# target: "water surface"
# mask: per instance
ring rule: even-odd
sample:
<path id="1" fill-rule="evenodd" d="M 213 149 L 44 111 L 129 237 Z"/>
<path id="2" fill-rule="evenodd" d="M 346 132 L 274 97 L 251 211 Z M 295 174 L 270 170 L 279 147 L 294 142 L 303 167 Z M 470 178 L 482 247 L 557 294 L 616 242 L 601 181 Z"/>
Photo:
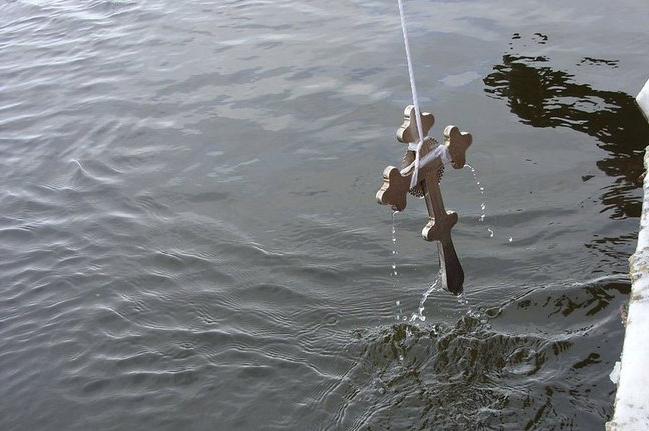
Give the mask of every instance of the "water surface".
<path id="1" fill-rule="evenodd" d="M 398 163 L 403 148 L 393 138 L 410 95 L 395 1 L 126 1 L 15 1 L 0 2 L 0 176 L 3 186 L 0 192 L 0 430 L 35 430 L 478 429 L 601 429 L 612 413 L 615 387 L 607 377 L 621 352 L 623 332 L 621 310 L 628 297 L 627 259 L 634 249 L 641 202 L 642 151 L 649 142 L 649 129 L 632 100 L 649 71 L 646 55 L 649 15 L 644 1 L 593 2 L 406 1 L 421 105 L 436 115 L 435 137 L 450 123 L 472 132 L 475 138 L 468 158 L 485 190 L 482 196 L 469 169 L 447 172 L 442 183 L 446 204 L 461 215 L 453 237 L 466 273 L 464 301 L 433 289 L 420 319 L 410 319 L 438 272 L 434 247 L 418 237 L 426 219 L 424 202 L 411 201 L 406 213 L 396 216 L 398 255 L 393 257 L 391 212 L 373 201 L 385 165 Z"/>

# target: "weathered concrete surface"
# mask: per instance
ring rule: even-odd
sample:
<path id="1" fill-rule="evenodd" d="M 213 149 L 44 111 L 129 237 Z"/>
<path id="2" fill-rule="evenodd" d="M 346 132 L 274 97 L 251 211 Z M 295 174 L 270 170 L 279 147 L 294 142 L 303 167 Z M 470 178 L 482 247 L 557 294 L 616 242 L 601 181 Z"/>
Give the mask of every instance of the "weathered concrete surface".
<path id="1" fill-rule="evenodd" d="M 644 178 L 644 199 L 637 246 L 636 251 L 630 259 L 630 274 L 632 282 L 632 289 L 626 325 L 626 332 L 622 355 L 618 387 L 615 403 L 615 413 L 612 421 L 607 424 L 607 431 L 644 431 L 649 430 L 649 174 Z M 637 98 L 638 103 L 649 121 L 649 80 Z M 645 171 L 649 166 L 649 153 L 646 150 L 644 159 Z"/>
<path id="2" fill-rule="evenodd" d="M 639 94 L 636 99 L 638 104 L 649 122 L 649 79 Z"/>

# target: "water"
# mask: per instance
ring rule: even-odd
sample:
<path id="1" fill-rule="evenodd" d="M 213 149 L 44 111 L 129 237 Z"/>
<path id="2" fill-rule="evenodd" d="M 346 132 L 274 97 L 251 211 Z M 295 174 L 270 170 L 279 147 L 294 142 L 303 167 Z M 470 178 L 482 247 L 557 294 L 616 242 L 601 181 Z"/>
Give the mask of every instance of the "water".
<path id="1" fill-rule="evenodd" d="M 447 170 L 442 185 L 446 205 L 461 214 L 453 239 L 466 273 L 466 304 L 436 289 L 425 300 L 424 321 L 407 322 L 438 273 L 435 246 L 419 238 L 427 217 L 424 203 L 413 199 L 399 219 L 398 285 L 394 286 L 390 210 L 374 203 L 384 166 L 398 163 L 403 148 L 393 138 L 410 95 L 396 3 L 372 1 L 72 1 L 16 1 L 0 2 L 0 174 L 3 187 L 0 191 L 0 430 L 65 430 L 446 429 L 599 429 L 611 415 L 615 388 L 608 378 L 622 347 L 621 308 L 628 298 L 627 259 L 635 245 L 642 195 L 637 183 L 649 130 L 631 98 L 647 79 L 646 45 L 649 15 L 644 1 L 596 2 L 406 1 L 421 106 L 437 115 L 433 135 L 439 138 L 445 125 L 456 124 L 475 135 L 468 157 L 490 195 L 486 221 L 479 222 L 481 199 L 469 170 Z M 402 321 L 395 322 L 395 301 L 400 301 Z"/>

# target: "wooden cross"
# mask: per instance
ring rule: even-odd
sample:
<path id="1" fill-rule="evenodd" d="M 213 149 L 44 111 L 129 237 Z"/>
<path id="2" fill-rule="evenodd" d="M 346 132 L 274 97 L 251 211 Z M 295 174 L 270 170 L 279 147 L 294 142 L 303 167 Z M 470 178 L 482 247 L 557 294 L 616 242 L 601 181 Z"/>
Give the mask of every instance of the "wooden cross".
<path id="1" fill-rule="evenodd" d="M 423 238 L 428 241 L 437 241 L 439 258 L 444 285 L 454 294 L 459 295 L 463 292 L 464 273 L 454 248 L 451 236 L 451 230 L 458 220 L 457 213 L 445 209 L 439 184 L 444 168 L 442 160 L 438 157 L 419 170 L 418 182 L 412 189 L 410 185 L 414 167 L 403 173 L 395 166 L 388 166 L 383 172 L 383 184 L 375 196 L 380 204 L 391 206 L 394 211 L 403 211 L 406 206 L 406 197 L 409 192 L 425 198 L 429 219 L 422 231 Z M 448 150 L 452 165 L 456 170 L 465 166 L 465 154 L 472 141 L 471 134 L 462 132 L 455 126 L 448 126 L 444 131 L 444 144 Z M 404 110 L 404 122 L 397 131 L 397 140 L 407 144 L 419 141 L 416 123 L 414 106 L 410 105 Z M 425 136 L 434 124 L 434 115 L 427 113 L 421 113 L 422 130 Z M 420 159 L 436 148 L 437 142 L 429 137 L 425 137 L 420 153 Z M 405 166 L 411 165 L 415 158 L 415 152 L 408 148 L 403 160 Z"/>

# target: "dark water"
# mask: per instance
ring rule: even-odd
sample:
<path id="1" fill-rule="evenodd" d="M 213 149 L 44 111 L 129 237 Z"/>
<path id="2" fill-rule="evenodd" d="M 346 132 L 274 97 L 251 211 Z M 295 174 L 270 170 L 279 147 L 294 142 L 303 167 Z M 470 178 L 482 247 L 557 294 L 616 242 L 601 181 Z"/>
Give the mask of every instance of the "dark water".
<path id="1" fill-rule="evenodd" d="M 418 238 L 426 217 L 423 202 L 414 202 L 397 219 L 399 277 L 392 277 L 391 215 L 373 201 L 385 165 L 398 163 L 401 148 L 392 137 L 410 97 L 395 1 L 51 1 L 0 1 L 0 250 L 0 430 L 203 430 L 600 429 L 611 415 L 615 389 L 608 376 L 621 351 L 623 333 L 620 312 L 628 297 L 627 259 L 634 248 L 642 197 L 637 182 L 649 131 L 632 98 L 647 77 L 648 10 L 645 1 L 406 1 L 422 105 L 437 115 L 436 137 L 446 124 L 458 124 L 476 137 L 468 159 L 486 190 L 486 220 L 480 222 L 482 199 L 469 169 L 447 173 L 443 185 L 447 205 L 461 214 L 454 241 L 466 269 L 466 301 L 434 289 L 425 303 L 424 320 L 411 318 L 438 271 L 434 247 Z"/>

